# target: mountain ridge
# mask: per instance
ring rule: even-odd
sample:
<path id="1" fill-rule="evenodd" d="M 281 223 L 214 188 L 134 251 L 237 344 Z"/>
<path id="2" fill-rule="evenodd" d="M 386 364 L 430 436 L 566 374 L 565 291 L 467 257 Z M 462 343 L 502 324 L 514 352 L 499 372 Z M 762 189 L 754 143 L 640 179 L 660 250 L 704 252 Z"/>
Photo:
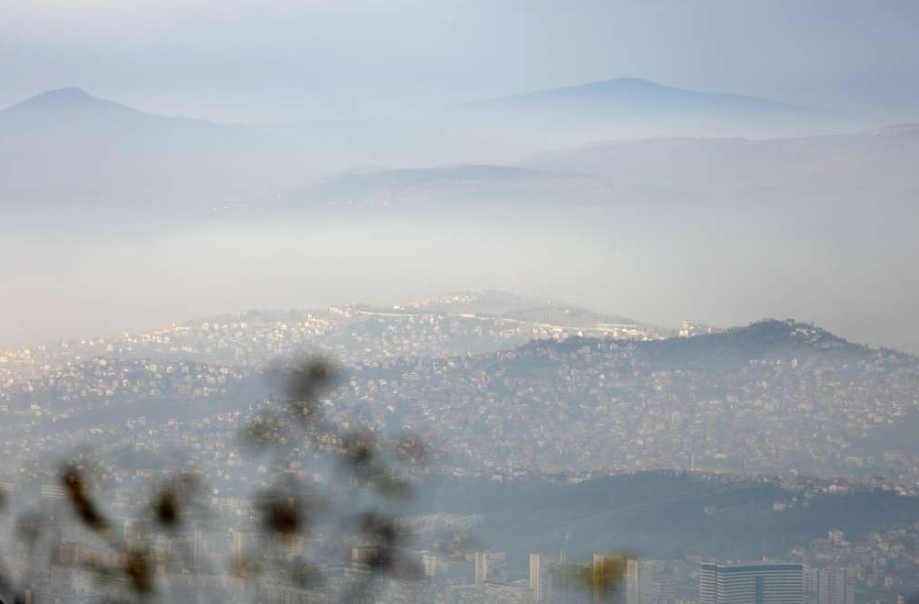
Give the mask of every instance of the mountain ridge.
<path id="1" fill-rule="evenodd" d="M 775 139 L 666 137 L 586 146 L 582 144 L 612 131 L 590 128 L 583 133 L 550 140 L 567 146 L 556 152 L 532 153 L 545 147 L 554 128 L 585 113 L 576 105 L 561 104 L 562 120 L 540 119 L 514 135 L 515 115 L 483 138 L 462 138 L 461 120 L 437 125 L 339 121 L 259 127 L 147 113 L 117 102 L 98 98 L 77 86 L 46 91 L 0 111 L 0 193 L 13 200 L 68 198 L 115 199 L 141 191 L 151 197 L 184 195 L 190 198 L 246 198 L 249 205 L 258 205 L 258 199 L 303 191 L 319 196 L 415 197 L 434 198 L 440 195 L 490 198 L 538 195 L 543 188 L 553 199 L 607 201 L 648 193 L 656 198 L 684 187 L 771 187 L 786 177 L 802 189 L 826 188 L 839 180 L 847 189 L 890 186 L 915 191 L 911 152 L 901 153 L 900 147 L 918 139 L 919 125 L 895 125 L 858 135 Z M 735 101 L 746 97 L 684 91 L 639 79 L 609 81 L 533 94 L 568 95 L 596 91 L 601 101 L 624 86 L 632 100 L 650 96 Z M 356 165 L 381 163 L 398 166 L 390 170 L 317 182 L 316 178 Z M 484 152 L 500 145 L 506 143 L 519 151 Z M 880 183 L 877 175 L 882 167 L 894 175 Z"/>
<path id="2" fill-rule="evenodd" d="M 166 121 L 173 120 L 217 127 L 237 127 L 237 124 L 226 124 L 178 115 L 165 115 L 146 112 L 126 104 L 96 96 L 77 86 L 53 89 L 37 94 L 6 107 L 0 108 L 0 118 L 23 117 L 30 113 L 43 112 L 43 118 L 54 118 L 56 113 L 71 119 L 78 117 L 84 118 L 93 114 L 103 117 L 111 118 L 116 117 Z"/>
<path id="3" fill-rule="evenodd" d="M 681 369 L 694 370 L 717 366 L 726 369 L 735 369 L 752 361 L 785 359 L 798 354 L 830 353 L 855 358 L 862 358 L 878 354 L 887 354 L 912 359 L 917 359 L 908 353 L 887 348 L 874 349 L 864 344 L 853 343 L 813 324 L 790 319 L 783 320 L 768 318 L 742 326 L 732 327 L 718 333 L 710 333 L 684 337 L 675 337 L 627 343 L 634 348 L 644 362 L 662 369 Z M 519 350 L 526 352 L 539 352 L 551 349 L 561 352 L 574 352 L 585 347 L 596 347 L 604 340 L 594 337 L 571 337 L 561 341 L 535 340 L 521 346 Z"/>
<path id="4" fill-rule="evenodd" d="M 485 99 L 463 104 L 464 107 L 485 107 L 520 101 L 535 101 L 556 99 L 590 101 L 636 101 L 660 103 L 680 101 L 685 102 L 714 102 L 742 104 L 755 108 L 791 111 L 822 112 L 827 110 L 732 93 L 705 92 L 669 86 L 641 78 L 614 78 L 581 84 L 545 89 L 529 92 Z"/>
<path id="5" fill-rule="evenodd" d="M 488 164 L 457 164 L 440 166 L 393 168 L 360 173 L 351 173 L 327 179 L 295 193 L 296 197 L 333 204 L 355 202 L 368 205 L 385 205 L 426 201 L 432 197 L 481 197 L 492 196 L 513 197 L 531 194 L 562 194 L 577 190 L 602 188 L 603 184 L 594 176 L 576 172 L 508 165 Z"/>
<path id="6" fill-rule="evenodd" d="M 279 173 L 270 162 L 260 156 L 260 151 L 270 149 L 270 140 L 247 127 L 216 123 L 184 117 L 149 114 L 121 103 L 95 97 L 77 86 L 52 90 L 32 97 L 0 111 L 0 193 L 13 200 L 36 201 L 65 198 L 113 201 L 128 195 L 135 197 L 149 196 L 162 198 L 167 194 L 192 198 L 247 189 L 260 180 Z"/>
<path id="7" fill-rule="evenodd" d="M 912 192 L 919 188 L 919 183 L 913 165 L 919 154 L 919 124 L 905 124 L 841 134 L 770 138 L 675 136 L 603 141 L 536 154 L 518 164 L 527 167 L 581 172 L 612 181 L 640 184 L 665 182 L 676 188 L 728 189 L 747 187 L 779 187 L 800 193 L 828 190 L 852 191 L 858 189 L 871 189 Z"/>

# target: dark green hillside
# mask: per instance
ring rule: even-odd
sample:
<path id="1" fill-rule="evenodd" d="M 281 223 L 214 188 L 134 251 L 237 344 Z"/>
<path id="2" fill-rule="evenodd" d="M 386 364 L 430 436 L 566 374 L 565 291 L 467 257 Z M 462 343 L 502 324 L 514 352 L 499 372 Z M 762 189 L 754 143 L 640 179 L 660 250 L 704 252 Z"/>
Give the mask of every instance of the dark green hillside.
<path id="1" fill-rule="evenodd" d="M 484 518 L 472 535 L 481 545 L 521 557 L 533 551 L 553 552 L 564 546 L 573 558 L 584 558 L 595 552 L 627 549 L 649 557 L 681 557 L 687 554 L 745 559 L 787 555 L 792 548 L 806 546 L 811 539 L 825 537 L 830 528 L 841 528 L 850 539 L 859 539 L 871 532 L 919 520 L 919 499 L 880 491 L 867 491 L 846 495 L 820 495 L 805 506 L 799 503 L 783 511 L 774 511 L 773 503 L 790 501 L 795 494 L 769 482 L 754 481 L 730 483 L 711 475 L 701 477 L 683 473 L 658 472 L 597 479 L 574 484 L 535 480 L 494 482 L 482 479 L 449 479 L 423 489 L 423 510 L 465 515 L 481 514 Z"/>

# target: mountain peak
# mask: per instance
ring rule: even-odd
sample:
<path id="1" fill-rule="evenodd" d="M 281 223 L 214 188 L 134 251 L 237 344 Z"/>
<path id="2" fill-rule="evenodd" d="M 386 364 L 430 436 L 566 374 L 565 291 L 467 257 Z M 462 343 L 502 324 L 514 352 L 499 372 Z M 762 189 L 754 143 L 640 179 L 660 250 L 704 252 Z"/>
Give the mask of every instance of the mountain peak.
<path id="1" fill-rule="evenodd" d="M 647 79 L 627 77 L 615 78 L 592 82 L 584 85 L 630 88 L 653 88 L 657 89 L 670 87 L 664 85 Z"/>
<path id="2" fill-rule="evenodd" d="M 78 87 L 65 87 L 63 88 L 53 89 L 36 95 L 22 102 L 17 106 L 36 105 L 58 105 L 80 103 L 95 101 L 101 101 Z"/>
<path id="3" fill-rule="evenodd" d="M 734 327 L 718 333 L 650 340 L 633 343 L 636 359 L 653 370 L 679 370 L 719 372 L 740 370 L 751 363 L 802 360 L 815 357 L 832 358 L 843 361 L 860 360 L 879 353 L 867 346 L 852 343 L 812 324 L 793 320 L 765 319 L 742 327 Z M 602 347 L 604 340 L 595 338 L 570 338 L 558 341 L 535 341 L 520 348 L 531 354 L 542 354 L 548 349 L 570 352 L 578 350 L 585 346 Z M 889 350 L 883 354 L 901 354 Z"/>
<path id="4" fill-rule="evenodd" d="M 769 116 L 785 119 L 807 117 L 812 119 L 819 110 L 744 95 L 714 92 L 704 92 L 674 87 L 641 78 L 625 77 L 604 80 L 467 103 L 462 107 L 467 110 L 492 112 L 506 119 L 520 120 L 523 113 L 545 119 L 549 116 L 574 121 L 596 120 L 603 121 L 629 120 L 639 117 L 650 117 L 689 121 L 696 125 L 699 118 L 727 122 L 731 120 L 758 118 Z"/>
<path id="5" fill-rule="evenodd" d="M 96 97 L 78 87 L 66 87 L 46 91 L 1 111 L 5 114 L 22 114 L 39 112 L 43 115 L 53 114 L 72 115 L 75 111 L 80 115 L 99 113 L 104 114 L 137 114 L 136 110 L 121 104 Z"/>
<path id="6" fill-rule="evenodd" d="M 53 89 L 37 95 L 35 98 L 59 98 L 63 99 L 86 98 L 92 97 L 86 91 L 78 87 L 62 87 L 64 88 Z"/>

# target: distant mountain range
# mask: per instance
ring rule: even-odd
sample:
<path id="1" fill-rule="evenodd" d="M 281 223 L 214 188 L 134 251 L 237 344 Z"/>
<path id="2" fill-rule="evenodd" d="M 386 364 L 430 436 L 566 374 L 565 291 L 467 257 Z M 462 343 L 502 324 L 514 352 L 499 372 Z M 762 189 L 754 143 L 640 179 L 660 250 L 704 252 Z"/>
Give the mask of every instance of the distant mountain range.
<path id="1" fill-rule="evenodd" d="M 522 163 L 525 167 L 590 174 L 610 182 L 674 189 L 719 190 L 781 190 L 802 193 L 834 191 L 850 193 L 864 191 L 913 193 L 919 190 L 919 171 L 913 169 L 919 160 L 919 125 L 911 124 L 843 135 L 757 140 L 738 138 L 708 138 L 688 137 L 606 142 L 541 154 Z"/>
<path id="2" fill-rule="evenodd" d="M 103 198 L 136 203 L 151 194 L 169 194 L 191 196 L 248 186 L 253 176 L 271 177 L 259 155 L 266 148 L 246 127 L 214 124 L 205 121 L 149 115 L 120 104 L 96 98 L 76 87 L 47 92 L 0 112 L 0 194 L 11 201 L 50 198 Z"/>
<path id="3" fill-rule="evenodd" d="M 639 123 L 651 116 L 654 127 L 635 130 L 639 134 L 685 131 L 669 124 L 664 114 L 690 120 L 713 130 L 740 133 L 758 131 L 774 117 L 806 117 L 803 131 L 815 131 L 822 111 L 734 95 L 701 93 L 671 88 L 641 80 L 622 79 L 473 103 L 433 118 L 414 121 L 361 120 L 319 121 L 260 126 L 220 124 L 186 118 L 150 115 L 119 103 L 99 99 L 76 87 L 50 91 L 0 111 L 0 192 L 6 204 L 47 199 L 104 199 L 125 203 L 164 203 L 164 199 L 192 200 L 206 205 L 217 199 L 242 198 L 251 202 L 305 189 L 311 196 L 344 199 L 358 195 L 374 198 L 450 195 L 528 195 L 533 188 L 568 196 L 597 190 L 596 170 L 558 169 L 531 164 L 506 167 L 523 157 L 550 146 L 571 145 L 627 134 L 631 130 L 606 126 L 630 120 Z M 353 175 L 306 187 L 323 174 L 335 173 L 359 165 L 403 166 L 395 172 Z M 405 166 L 436 166 L 432 168 L 409 168 Z"/>
<path id="4" fill-rule="evenodd" d="M 741 117 L 767 119 L 780 117 L 793 118 L 826 119 L 830 114 L 825 110 L 733 94 L 699 92 L 666 86 L 646 80 L 634 78 L 621 78 L 468 103 L 460 108 L 466 112 L 499 115 L 502 119 L 547 116 L 567 122 L 594 120 L 614 122 L 640 118 L 696 119 L 703 118 L 722 120 Z"/>
<path id="5" fill-rule="evenodd" d="M 218 124 L 186 118 L 151 115 L 121 104 L 95 97 L 78 88 L 67 88 L 47 92 L 0 111 L 0 192 L 6 205 L 48 199 L 88 199 L 139 205 L 148 204 L 166 205 L 172 199 L 187 207 L 211 206 L 217 200 L 236 199 L 250 204 L 300 189 L 323 174 L 344 170 L 357 165 L 409 165 L 436 157 L 467 160 L 476 155 L 488 157 L 487 146 L 477 147 L 462 135 L 431 124 L 362 120 L 304 122 L 266 126 Z M 450 150 L 451 145 L 464 148 L 458 152 Z"/>
<path id="6" fill-rule="evenodd" d="M 328 179 L 301 191 L 293 196 L 296 200 L 338 205 L 353 204 L 359 206 L 394 206 L 428 204 L 432 202 L 465 202 L 469 203 L 516 200 L 555 199 L 576 196 L 592 196 L 609 188 L 602 180 L 591 175 L 524 167 L 495 165 L 457 165 L 425 168 L 386 169 L 360 173 L 350 173 Z"/>
<path id="7" fill-rule="evenodd" d="M 852 128 L 855 118 L 824 109 L 804 106 L 736 94 L 704 92 L 672 87 L 641 79 L 621 78 L 472 102 L 455 108 L 455 113 L 473 124 L 482 124 L 517 132 L 541 131 L 554 138 L 556 144 L 571 144 L 573 140 L 630 139 L 669 136 L 749 136 L 757 138 L 838 132 Z"/>
<path id="8" fill-rule="evenodd" d="M 673 138 L 605 142 L 535 155 L 516 166 L 466 165 L 372 171 L 329 178 L 292 196 L 296 199 L 325 203 L 375 206 L 504 200 L 606 203 L 627 199 L 695 198 L 722 194 L 766 194 L 801 195 L 833 193 L 843 195 L 880 193 L 901 195 L 919 193 L 919 172 L 913 168 L 919 163 L 919 125 L 902 125 L 871 131 L 842 135 L 760 140 L 737 138 Z"/>

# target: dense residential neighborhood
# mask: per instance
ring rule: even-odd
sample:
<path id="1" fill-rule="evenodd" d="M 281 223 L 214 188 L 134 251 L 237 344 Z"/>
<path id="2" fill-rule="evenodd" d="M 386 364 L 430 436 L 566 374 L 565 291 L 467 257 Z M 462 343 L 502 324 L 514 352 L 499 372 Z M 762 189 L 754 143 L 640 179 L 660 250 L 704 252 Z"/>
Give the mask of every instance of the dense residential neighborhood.
<path id="1" fill-rule="evenodd" d="M 327 582 L 321 590 L 298 587 L 281 576 L 207 576 L 204 559 L 223 567 L 242 555 L 243 544 L 266 546 L 246 525 L 259 517 L 254 494 L 275 476 L 290 474 L 311 480 L 310 459 L 249 459 L 240 436 L 243 427 L 276 406 L 280 393 L 268 375 L 293 359 L 321 355 L 334 361 L 342 379 L 321 400 L 322 414 L 345 431 L 364 431 L 384 440 L 412 433 L 430 449 L 430 464 L 407 471 L 411 482 L 430 474 L 508 481 L 547 477 L 567 483 L 652 471 L 680 471 L 730 484 L 763 479 L 786 493 L 771 504 L 774 514 L 789 514 L 815 499 L 881 491 L 910 499 L 919 496 L 919 454 L 898 433 L 915 417 L 919 387 L 919 362 L 909 355 L 851 344 L 809 324 L 772 320 L 726 331 L 686 323 L 678 336 L 636 323 L 616 323 L 587 311 L 556 306 L 512 313 L 462 312 L 496 294 L 463 294 L 412 307 L 335 307 L 318 312 L 248 313 L 149 332 L 50 344 L 0 352 L 0 407 L 6 420 L 0 428 L 0 488 L 11 501 L 31 496 L 51 503 L 61 498 L 54 461 L 87 447 L 107 464 L 107 509 L 124 523 L 125 538 L 130 538 L 150 485 L 180 468 L 199 477 L 208 488 L 207 505 L 220 520 L 221 531 L 196 529 L 178 539 L 191 549 L 181 556 L 175 542 L 142 532 L 158 556 L 158 574 L 170 586 L 213 584 L 238 599 L 255 593 L 263 602 L 326 602 L 364 575 L 360 537 L 352 538 L 353 556 L 322 569 Z M 842 572 L 848 590 L 837 604 L 859 604 L 890 593 L 917 589 L 919 524 L 912 522 L 849 541 L 842 530 L 792 546 L 782 557 L 815 572 Z M 444 602 L 550 602 L 545 581 L 503 557 L 485 577 L 476 559 L 489 554 L 464 547 L 434 551 L 421 544 L 406 551 L 412 581 L 374 587 L 375 597 L 405 603 L 435 597 Z M 90 596 L 94 580 L 84 568 L 87 560 L 106 560 L 105 546 L 84 544 L 78 527 L 65 521 L 57 527 L 47 590 Z M 699 557 L 692 554 L 680 559 L 642 560 L 647 586 L 637 604 L 696 601 Z M 538 552 L 543 574 L 567 565 L 557 552 Z M 15 557 L 6 564 L 22 573 L 28 558 Z M 405 519 L 413 523 L 444 522 L 437 515 Z M 819 581 L 814 574 L 808 592 L 817 602 Z M 303 543 L 283 543 L 284 551 L 302 552 Z M 475 534 L 474 523 L 461 525 L 458 535 Z M 709 518 L 720 513 L 717 505 L 702 510 Z"/>

